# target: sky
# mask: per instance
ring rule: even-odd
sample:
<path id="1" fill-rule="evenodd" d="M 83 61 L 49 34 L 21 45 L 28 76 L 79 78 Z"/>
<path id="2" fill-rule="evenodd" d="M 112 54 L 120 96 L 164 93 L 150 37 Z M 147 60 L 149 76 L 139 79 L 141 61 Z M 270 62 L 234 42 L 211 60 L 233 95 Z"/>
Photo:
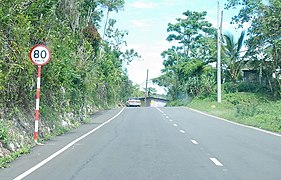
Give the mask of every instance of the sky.
<path id="1" fill-rule="evenodd" d="M 126 49 L 133 49 L 138 52 L 141 57 L 139 60 L 134 60 L 126 67 L 128 71 L 129 79 L 133 81 L 134 84 L 139 84 L 141 88 L 144 88 L 146 79 L 147 69 L 149 70 L 149 80 L 161 76 L 161 71 L 164 67 L 162 64 L 163 60 L 160 54 L 172 46 L 166 39 L 168 35 L 167 31 L 168 23 L 176 23 L 176 18 L 185 17 L 181 14 L 187 10 L 200 12 L 207 11 L 206 19 L 213 24 L 214 27 L 217 27 L 217 0 L 125 0 L 125 5 L 123 10 L 118 11 L 118 13 L 112 12 L 109 18 L 115 19 L 117 20 L 116 27 L 122 30 L 126 30 L 130 33 L 125 38 L 127 45 Z M 231 17 L 237 14 L 237 10 L 224 10 L 223 8 L 227 0 L 219 0 L 220 6 L 224 12 L 223 23 L 223 32 L 227 32 L 236 33 L 234 25 L 230 25 Z M 165 90 L 153 84 L 150 80 L 148 86 L 156 89 L 158 94 L 165 94 Z"/>

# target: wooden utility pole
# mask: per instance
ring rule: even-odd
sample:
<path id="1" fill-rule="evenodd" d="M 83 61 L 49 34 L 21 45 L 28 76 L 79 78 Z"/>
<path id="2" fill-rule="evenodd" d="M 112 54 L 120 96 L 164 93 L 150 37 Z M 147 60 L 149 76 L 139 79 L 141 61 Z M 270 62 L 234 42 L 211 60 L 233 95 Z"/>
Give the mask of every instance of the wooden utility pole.
<path id="1" fill-rule="evenodd" d="M 220 12 L 220 6 L 218 1 L 217 23 L 217 100 L 220 104 L 221 102 L 221 53 L 222 35 L 222 27 L 223 15 L 223 11 Z M 221 16 L 220 14 L 221 12 Z"/>

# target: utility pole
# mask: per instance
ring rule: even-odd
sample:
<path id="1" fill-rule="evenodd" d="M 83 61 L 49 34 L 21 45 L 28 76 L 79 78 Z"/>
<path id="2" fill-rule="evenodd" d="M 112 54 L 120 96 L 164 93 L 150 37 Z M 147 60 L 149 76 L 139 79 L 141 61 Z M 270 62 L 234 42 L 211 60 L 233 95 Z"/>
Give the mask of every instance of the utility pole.
<path id="1" fill-rule="evenodd" d="M 148 90 L 148 76 L 149 70 L 147 69 L 146 83 L 145 92 L 145 108 L 147 106 L 147 102 Z"/>
<path id="2" fill-rule="evenodd" d="M 217 21 L 217 100 L 220 104 L 221 102 L 221 53 L 222 35 L 222 27 L 223 15 L 223 11 L 220 12 L 220 7 L 219 2 L 218 0 L 218 4 Z M 221 12 L 221 16 L 220 14 Z"/>

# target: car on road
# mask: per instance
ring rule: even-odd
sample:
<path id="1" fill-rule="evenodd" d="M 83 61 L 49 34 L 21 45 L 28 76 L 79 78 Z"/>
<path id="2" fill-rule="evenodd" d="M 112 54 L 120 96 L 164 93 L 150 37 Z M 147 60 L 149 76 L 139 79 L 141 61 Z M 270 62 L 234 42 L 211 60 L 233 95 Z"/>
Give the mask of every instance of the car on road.
<path id="1" fill-rule="evenodd" d="M 129 107 L 141 107 L 141 101 L 137 98 L 132 98 L 128 99 L 128 101 L 126 102 L 126 106 Z"/>

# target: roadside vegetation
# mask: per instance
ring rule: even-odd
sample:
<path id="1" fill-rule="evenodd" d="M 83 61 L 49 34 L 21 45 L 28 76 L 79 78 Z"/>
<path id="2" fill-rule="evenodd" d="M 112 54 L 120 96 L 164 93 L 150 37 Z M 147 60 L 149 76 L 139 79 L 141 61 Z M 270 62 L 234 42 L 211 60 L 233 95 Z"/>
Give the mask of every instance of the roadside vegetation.
<path id="1" fill-rule="evenodd" d="M 264 97 L 260 94 L 240 92 L 241 93 L 231 93 L 223 95 L 222 103 L 219 103 L 215 100 L 211 98 L 206 98 L 202 99 L 198 98 L 193 99 L 187 106 L 219 117 L 239 123 L 259 128 L 274 132 L 281 133 L 281 115 L 280 117 L 281 100 L 275 101 L 270 98 Z"/>
<path id="2" fill-rule="evenodd" d="M 188 106 L 221 117 L 241 123 L 276 132 L 281 132 L 281 118 L 280 114 L 281 92 L 281 41 L 280 37 L 281 31 L 281 4 L 280 0 L 272 0 L 268 1 L 258 0 L 229 0 L 225 5 L 225 10 L 235 8 L 239 10 L 238 14 L 232 18 L 232 24 L 236 24 L 238 33 L 234 34 L 224 31 L 222 43 L 222 84 L 223 90 L 221 103 L 217 103 L 217 74 L 215 65 L 217 58 L 217 31 L 211 23 L 206 20 L 207 12 L 198 12 L 188 11 L 184 12 L 182 17 L 177 19 L 177 22 L 168 24 L 167 32 L 169 33 L 167 41 L 179 44 L 171 47 L 162 53 L 164 67 L 161 76 L 152 80 L 157 84 L 166 88 L 170 101 L 169 106 Z"/>
<path id="3" fill-rule="evenodd" d="M 38 44 L 45 44 L 51 51 L 52 59 L 47 65 L 42 67 L 40 109 L 40 122 L 39 140 L 42 141 L 63 133 L 84 123 L 89 121 L 89 114 L 102 109 L 115 107 L 125 102 L 129 96 L 137 97 L 143 94 L 129 79 L 124 65 L 140 57 L 134 49 L 126 49 L 126 43 L 124 38 L 129 32 L 120 29 L 115 26 L 117 20 L 111 19 L 111 12 L 117 12 L 123 8 L 125 0 L 28 0 L 16 0 L 10 1 L 0 0 L 1 5 L 0 10 L 0 168 L 23 153 L 27 153 L 34 144 L 33 140 L 36 81 L 36 67 L 30 61 L 28 55 L 31 48 Z M 267 2 L 260 0 L 229 0 L 224 8 L 229 9 L 234 8 L 241 9 L 231 22 L 242 28 L 245 23 L 252 25 L 247 29 L 239 29 L 240 35 L 225 33 L 223 37 L 222 65 L 223 103 L 216 103 L 216 69 L 214 65 L 217 58 L 217 31 L 211 23 L 206 20 L 207 12 L 195 12 L 187 10 L 174 24 L 169 23 L 167 28 L 168 34 L 167 41 L 179 45 L 170 47 L 162 53 L 164 67 L 161 76 L 152 81 L 157 84 L 166 88 L 172 106 L 185 105 L 238 122 L 277 132 L 281 131 L 280 109 L 281 85 L 281 38 L 281 4 L 280 0 L 271 0 Z M 148 93 L 155 93 L 153 89 L 149 89 Z"/>
<path id="4" fill-rule="evenodd" d="M 124 38 L 129 32 L 119 29 L 115 26 L 116 20 L 110 18 L 111 12 L 121 10 L 125 4 L 124 0 L 40 0 L 32 1 L 20 0 L 6 1 L 0 0 L 1 5 L 0 10 L 0 168 L 22 153 L 26 153 L 34 144 L 33 139 L 37 67 L 30 62 L 29 55 L 30 48 L 38 44 L 44 44 L 50 49 L 52 58 L 48 64 L 42 67 L 41 83 L 39 140 L 43 141 L 53 136 L 62 134 L 86 121 L 90 114 L 98 110 L 116 107 L 124 102 L 131 94 L 138 93 L 138 88 L 129 79 L 124 65 L 140 57 L 133 49 L 126 49 L 126 43 Z"/>

